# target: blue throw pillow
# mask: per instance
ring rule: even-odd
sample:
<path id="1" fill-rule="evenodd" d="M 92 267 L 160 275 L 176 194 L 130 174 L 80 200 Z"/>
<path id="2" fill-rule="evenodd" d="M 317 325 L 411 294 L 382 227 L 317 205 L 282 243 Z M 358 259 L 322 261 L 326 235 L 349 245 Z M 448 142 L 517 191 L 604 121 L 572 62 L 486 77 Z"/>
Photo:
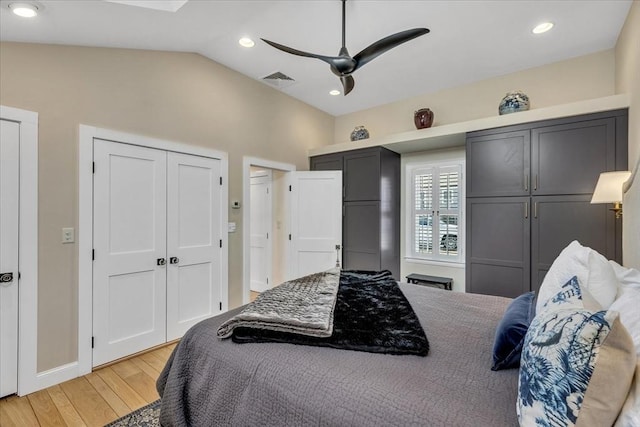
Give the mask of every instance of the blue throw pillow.
<path id="1" fill-rule="evenodd" d="M 495 338 L 493 350 L 493 364 L 491 369 L 495 371 L 500 370 L 514 368 L 518 368 L 520 364 L 520 358 L 525 336 L 531 322 L 535 316 L 535 292 L 528 292 L 514 299 L 507 308 L 505 313 L 497 328 Z"/>

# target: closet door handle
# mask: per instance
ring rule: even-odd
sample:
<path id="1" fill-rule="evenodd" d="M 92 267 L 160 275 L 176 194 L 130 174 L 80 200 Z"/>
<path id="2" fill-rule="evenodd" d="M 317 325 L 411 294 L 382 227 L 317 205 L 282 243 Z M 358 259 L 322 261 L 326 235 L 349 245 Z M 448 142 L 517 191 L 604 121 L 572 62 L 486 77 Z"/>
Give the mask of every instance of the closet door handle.
<path id="1" fill-rule="evenodd" d="M 162 266 L 166 264 L 166 259 L 164 258 L 158 258 L 157 260 L 157 264 L 158 266 Z"/>
<path id="2" fill-rule="evenodd" d="M 524 218 L 527 219 L 528 217 L 528 210 L 529 212 L 528 202 L 525 202 L 524 207 Z"/>
<path id="3" fill-rule="evenodd" d="M 179 262 L 179 258 L 177 257 L 170 257 L 170 264 L 178 264 Z"/>
<path id="4" fill-rule="evenodd" d="M 535 178 L 534 187 L 534 191 L 536 191 L 538 186 L 538 174 L 535 174 Z"/>
<path id="5" fill-rule="evenodd" d="M 1 273 L 0 276 L 0 283 L 8 283 L 13 281 L 14 275 L 13 277 L 13 272 L 9 272 L 7 273 Z"/>
<path id="6" fill-rule="evenodd" d="M 525 179 L 524 190 L 527 191 L 529 190 L 529 176 L 526 172 L 524 176 Z"/>
<path id="7" fill-rule="evenodd" d="M 538 218 L 538 202 L 535 202 L 534 205 L 534 218 Z"/>

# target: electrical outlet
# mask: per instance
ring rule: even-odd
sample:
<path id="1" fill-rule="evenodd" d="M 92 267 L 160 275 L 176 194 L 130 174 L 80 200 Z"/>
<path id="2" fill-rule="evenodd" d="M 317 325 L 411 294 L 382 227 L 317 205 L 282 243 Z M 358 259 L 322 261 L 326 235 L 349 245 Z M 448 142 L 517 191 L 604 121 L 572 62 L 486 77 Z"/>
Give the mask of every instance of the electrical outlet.
<path id="1" fill-rule="evenodd" d="M 75 237 L 74 228 L 62 228 L 62 243 L 74 243 L 75 241 Z"/>

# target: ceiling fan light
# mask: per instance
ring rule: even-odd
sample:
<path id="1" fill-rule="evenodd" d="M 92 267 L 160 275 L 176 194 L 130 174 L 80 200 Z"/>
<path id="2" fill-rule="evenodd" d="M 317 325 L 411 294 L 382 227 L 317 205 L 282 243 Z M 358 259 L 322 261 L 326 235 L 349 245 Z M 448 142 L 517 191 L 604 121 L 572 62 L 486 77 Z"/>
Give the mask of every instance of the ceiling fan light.
<path id="1" fill-rule="evenodd" d="M 246 48 L 250 48 L 256 45 L 255 44 L 255 43 L 251 38 L 247 37 L 242 37 L 238 42 L 240 45 Z"/>
<path id="2" fill-rule="evenodd" d="M 341 95 L 339 94 L 342 92 L 338 91 L 340 90 L 334 89 L 330 91 L 329 90 L 329 94 L 333 96 Z"/>
<path id="3" fill-rule="evenodd" d="M 30 18 L 37 16 L 38 7 L 32 4 L 26 3 L 11 3 L 7 6 L 12 10 L 12 12 L 16 15 L 21 17 Z"/>
<path id="4" fill-rule="evenodd" d="M 552 22 L 544 22 L 540 24 L 533 28 L 532 32 L 535 34 L 541 34 L 546 32 L 550 30 L 555 26 Z"/>

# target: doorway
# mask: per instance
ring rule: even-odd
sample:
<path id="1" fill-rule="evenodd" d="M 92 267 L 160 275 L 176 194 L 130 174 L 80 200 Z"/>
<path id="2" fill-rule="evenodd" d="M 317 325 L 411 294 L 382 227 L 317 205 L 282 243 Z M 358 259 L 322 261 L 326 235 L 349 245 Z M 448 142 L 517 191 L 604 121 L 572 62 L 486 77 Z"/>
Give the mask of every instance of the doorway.
<path id="1" fill-rule="evenodd" d="M 336 263 L 336 248 L 340 248 L 342 241 L 342 171 L 295 171 L 295 166 L 256 158 L 244 157 L 243 162 L 243 304 L 250 302 L 252 288 L 266 290 L 287 280 L 334 267 Z M 266 232 L 270 232 L 270 242 L 260 244 L 271 250 L 271 262 L 265 261 L 268 257 L 255 241 L 259 238 L 266 239 Z M 269 174 L 272 209 L 264 208 L 269 205 L 260 198 L 265 196 Z M 271 268 L 268 285 L 260 288 L 255 283 Z M 255 190 L 252 198 L 252 174 L 254 174 Z M 271 214 L 271 219 L 264 218 Z M 252 270 L 257 274 L 252 276 Z"/>

